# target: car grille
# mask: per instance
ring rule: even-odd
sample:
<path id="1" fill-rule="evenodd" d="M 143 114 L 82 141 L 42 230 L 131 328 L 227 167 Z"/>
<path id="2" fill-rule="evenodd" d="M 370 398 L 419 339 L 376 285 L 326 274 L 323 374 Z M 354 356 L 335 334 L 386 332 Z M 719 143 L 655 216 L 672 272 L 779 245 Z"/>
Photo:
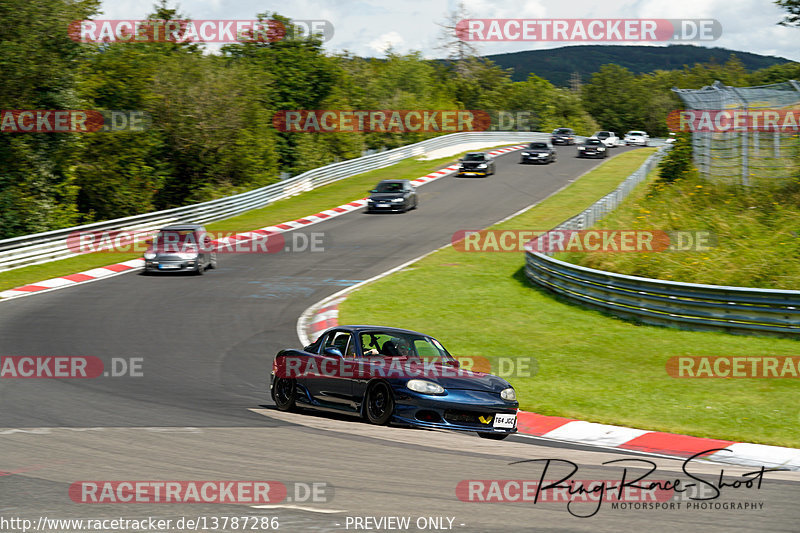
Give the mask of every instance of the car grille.
<path id="1" fill-rule="evenodd" d="M 444 414 L 444 418 L 447 422 L 460 425 L 488 426 L 491 427 L 491 423 L 494 418 L 492 414 L 481 413 L 466 411 L 446 410 Z M 484 419 L 490 418 L 489 424 L 483 423 L 479 420 L 479 417 L 484 417 Z"/>

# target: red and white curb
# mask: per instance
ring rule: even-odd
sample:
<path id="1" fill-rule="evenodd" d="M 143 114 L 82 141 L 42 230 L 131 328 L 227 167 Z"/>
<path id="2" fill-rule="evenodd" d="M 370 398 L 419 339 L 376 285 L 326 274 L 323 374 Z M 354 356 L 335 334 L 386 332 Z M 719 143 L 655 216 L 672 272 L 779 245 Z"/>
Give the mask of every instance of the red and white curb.
<path id="1" fill-rule="evenodd" d="M 719 463 L 772 468 L 782 468 L 800 472 L 800 449 L 746 443 L 645 430 L 595 423 L 560 417 L 543 415 L 519 410 L 517 425 L 520 434 L 549 440 L 593 446 L 600 448 L 626 450 L 667 457 L 686 458 L 699 454 L 698 458 Z M 418 258 L 371 279 L 340 291 L 308 308 L 298 320 L 298 336 L 304 346 L 311 343 L 327 329 L 338 325 L 339 306 L 346 298 L 348 294 L 368 283 L 397 271 L 418 260 Z"/>
<path id="2" fill-rule="evenodd" d="M 64 288 L 88 282 L 95 281 L 144 268 L 144 259 L 134 259 L 128 261 L 82 272 L 54 278 L 0 292 L 0 301 Z M 219 240 L 218 243 L 229 244 L 243 242 L 308 226 L 363 208 L 366 204 L 366 197 L 321 212 L 298 219 L 259 229 L 240 233 Z M 457 170 L 457 166 L 453 165 L 416 179 L 411 182 L 415 186 L 426 184 L 453 173 Z M 489 151 L 489 155 L 498 155 L 521 149 L 526 145 L 519 145 L 511 147 Z"/>

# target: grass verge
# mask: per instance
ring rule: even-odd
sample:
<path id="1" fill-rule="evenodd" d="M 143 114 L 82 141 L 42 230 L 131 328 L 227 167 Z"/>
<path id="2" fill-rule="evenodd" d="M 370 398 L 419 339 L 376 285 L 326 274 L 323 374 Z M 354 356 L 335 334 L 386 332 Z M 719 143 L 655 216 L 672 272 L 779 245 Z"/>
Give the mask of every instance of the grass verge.
<path id="1" fill-rule="evenodd" d="M 210 231 L 241 232 L 261 228 L 300 218 L 364 197 L 377 182 L 384 179 L 415 179 L 448 165 L 460 156 L 453 156 L 432 160 L 407 159 L 391 166 L 350 177 L 288 199 L 281 200 L 262 208 L 253 210 L 234 217 L 205 225 Z M 141 253 L 92 253 L 0 273 L 0 291 L 2 291 L 48 279 L 75 273 L 141 257 Z M 486 150 L 510 145 L 503 144 Z"/>
<path id="2" fill-rule="evenodd" d="M 792 340 L 685 331 L 633 324 L 564 302 L 530 284 L 524 274 L 522 253 L 462 253 L 448 246 L 401 271 L 366 286 L 350 295 L 340 307 L 340 323 L 375 323 L 420 330 L 438 337 L 455 356 L 484 356 L 493 361 L 508 356 L 534 356 L 539 366 L 534 377 L 508 377 L 518 392 L 522 410 L 638 428 L 800 448 L 800 436 L 796 430 L 800 415 L 796 399 L 800 393 L 800 379 L 676 379 L 668 376 L 664 367 L 671 356 L 736 356 L 797 355 L 800 344 Z M 650 151 L 636 150 L 615 157 L 530 210 L 493 228 L 498 229 L 548 229 L 581 211 L 615 187 L 622 178 L 638 167 Z M 391 306 L 384 301 L 387 293 L 392 293 Z"/>

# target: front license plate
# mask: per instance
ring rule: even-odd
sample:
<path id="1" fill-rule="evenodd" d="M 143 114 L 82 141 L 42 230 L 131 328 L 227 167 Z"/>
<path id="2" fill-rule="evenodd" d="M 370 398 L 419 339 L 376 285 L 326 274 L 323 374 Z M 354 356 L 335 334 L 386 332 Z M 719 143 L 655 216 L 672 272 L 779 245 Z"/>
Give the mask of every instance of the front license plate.
<path id="1" fill-rule="evenodd" d="M 514 429 L 516 422 L 516 414 L 496 414 L 494 420 L 493 427 L 497 428 L 501 428 Z"/>
<path id="2" fill-rule="evenodd" d="M 378 203 L 380 204 L 376 204 L 376 207 L 381 208 L 385 208 L 389 207 L 389 204 L 382 204 Z"/>
<path id="3" fill-rule="evenodd" d="M 161 264 L 163 265 L 159 265 L 159 268 L 163 270 L 170 269 L 176 269 L 180 268 L 179 265 Z"/>

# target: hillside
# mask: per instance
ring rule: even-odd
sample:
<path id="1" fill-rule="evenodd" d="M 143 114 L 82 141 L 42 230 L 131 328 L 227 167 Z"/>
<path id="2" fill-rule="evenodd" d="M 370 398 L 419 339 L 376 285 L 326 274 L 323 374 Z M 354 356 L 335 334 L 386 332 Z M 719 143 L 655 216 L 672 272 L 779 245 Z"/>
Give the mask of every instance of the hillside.
<path id="1" fill-rule="evenodd" d="M 741 60 L 747 70 L 751 71 L 791 61 L 781 58 L 719 48 L 707 48 L 689 45 L 650 46 L 588 45 L 562 47 L 545 50 L 535 50 L 485 56 L 502 68 L 513 68 L 513 81 L 523 81 L 532 73 L 548 80 L 558 86 L 568 86 L 572 73 L 577 72 L 581 75 L 583 82 L 587 82 L 592 74 L 603 64 L 614 63 L 624 67 L 637 74 L 661 70 L 681 69 L 685 64 L 691 66 L 697 63 L 725 63 L 733 53 Z"/>

